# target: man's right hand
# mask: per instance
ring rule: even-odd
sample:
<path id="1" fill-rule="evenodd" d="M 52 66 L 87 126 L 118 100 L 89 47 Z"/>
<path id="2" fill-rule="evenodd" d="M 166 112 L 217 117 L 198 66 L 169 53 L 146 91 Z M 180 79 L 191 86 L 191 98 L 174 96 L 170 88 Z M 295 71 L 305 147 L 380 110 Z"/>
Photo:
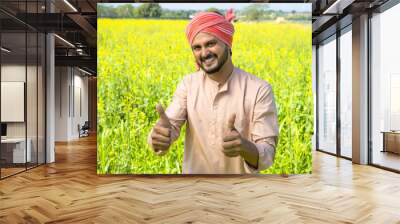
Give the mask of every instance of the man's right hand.
<path id="1" fill-rule="evenodd" d="M 171 144 L 171 124 L 161 104 L 157 104 L 156 109 L 158 113 L 160 118 L 159 119 L 153 128 L 153 130 L 151 134 L 152 144 L 156 154 L 160 155 L 164 155 L 167 151 Z"/>

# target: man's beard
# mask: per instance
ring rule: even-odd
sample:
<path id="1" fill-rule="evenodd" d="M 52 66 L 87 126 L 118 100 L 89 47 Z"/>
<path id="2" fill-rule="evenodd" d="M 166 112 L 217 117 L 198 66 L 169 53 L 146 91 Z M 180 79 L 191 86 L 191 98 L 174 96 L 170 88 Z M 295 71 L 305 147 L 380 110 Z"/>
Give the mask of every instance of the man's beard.
<path id="1" fill-rule="evenodd" d="M 223 66 L 228 59 L 229 49 L 228 47 L 225 47 L 225 49 L 224 53 L 220 59 L 219 60 L 216 54 L 211 53 L 205 57 L 200 59 L 201 60 L 200 63 L 198 63 L 200 67 L 204 72 L 208 74 L 212 74 L 220 71 Z M 214 57 L 217 61 L 217 65 L 213 67 L 209 68 L 208 69 L 203 66 L 202 62 L 211 57 Z"/>

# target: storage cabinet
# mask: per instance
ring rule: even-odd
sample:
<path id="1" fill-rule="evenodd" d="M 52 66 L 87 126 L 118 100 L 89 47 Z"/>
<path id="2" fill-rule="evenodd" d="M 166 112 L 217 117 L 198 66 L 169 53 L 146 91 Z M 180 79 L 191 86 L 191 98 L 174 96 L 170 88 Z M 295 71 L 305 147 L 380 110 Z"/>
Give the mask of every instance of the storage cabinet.
<path id="1" fill-rule="evenodd" d="M 383 134 L 383 152 L 390 152 L 398 154 L 400 154 L 400 132 L 382 132 Z"/>

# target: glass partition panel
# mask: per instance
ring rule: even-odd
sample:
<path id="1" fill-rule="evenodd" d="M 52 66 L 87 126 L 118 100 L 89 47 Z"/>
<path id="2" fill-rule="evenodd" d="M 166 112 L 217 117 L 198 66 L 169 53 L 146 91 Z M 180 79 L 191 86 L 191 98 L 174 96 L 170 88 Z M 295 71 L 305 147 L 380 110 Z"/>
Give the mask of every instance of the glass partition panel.
<path id="1" fill-rule="evenodd" d="M 2 47 L 1 54 L 1 104 L 0 108 L 1 112 L 2 136 L 1 143 L 1 169 L 2 178 L 22 171 L 26 169 L 26 162 L 31 162 L 31 153 L 30 148 L 26 141 L 26 99 L 26 82 L 27 68 L 26 63 L 27 59 L 26 48 L 26 32 L 2 32 L 1 37 L 1 43 Z"/>
<path id="2" fill-rule="evenodd" d="M 27 60 L 27 91 L 26 95 L 27 111 L 27 138 L 28 150 L 30 147 L 30 160 L 27 164 L 28 168 L 36 166 L 38 162 L 38 143 L 37 139 L 38 125 L 38 118 L 37 120 L 38 112 L 37 102 L 38 94 L 37 82 L 38 78 L 38 54 L 38 36 L 36 32 L 28 32 L 27 35 Z"/>
<path id="3" fill-rule="evenodd" d="M 331 38 L 325 43 L 319 46 L 318 51 L 318 64 L 319 62 L 318 71 L 318 116 L 318 146 L 320 150 L 336 154 L 336 84 L 336 44 L 335 35 Z"/>
<path id="4" fill-rule="evenodd" d="M 340 113 L 341 129 L 340 133 L 341 145 L 340 147 L 341 151 L 341 156 L 344 156 L 350 158 L 352 157 L 352 33 L 351 28 L 350 30 L 342 34 L 340 38 Z"/>
<path id="5" fill-rule="evenodd" d="M 46 43 L 45 34 L 30 25 L 23 22 L 28 20 L 36 24 L 34 20 L 39 18 L 36 14 L 45 12 L 45 0 L 37 0 L 33 1 L 0 1 L 0 7 L 3 9 L 0 13 L 0 37 L 1 55 L 0 59 L 1 103 L 0 107 L 1 115 L 0 117 L 2 137 L 0 147 L 0 178 L 4 178 L 32 167 L 45 163 L 45 68 L 46 52 L 45 47 Z"/>

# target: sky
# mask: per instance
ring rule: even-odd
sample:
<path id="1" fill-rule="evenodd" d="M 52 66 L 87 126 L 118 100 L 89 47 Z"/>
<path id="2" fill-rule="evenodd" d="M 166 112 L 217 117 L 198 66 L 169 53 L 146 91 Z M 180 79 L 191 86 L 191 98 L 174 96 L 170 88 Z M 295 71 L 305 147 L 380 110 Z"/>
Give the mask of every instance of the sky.
<path id="1" fill-rule="evenodd" d="M 191 10 L 189 9 L 198 10 L 203 10 L 208 8 L 213 7 L 220 9 L 232 8 L 235 10 L 240 10 L 253 3 L 159 3 L 161 7 L 165 9 L 180 10 Z M 311 12 L 311 3 L 266 3 L 270 9 L 274 10 L 291 11 L 293 10 L 299 12 Z M 116 6 L 120 4 L 128 4 L 126 3 L 100 3 L 102 4 Z M 143 3 L 131 3 L 134 7 L 138 6 Z"/>

